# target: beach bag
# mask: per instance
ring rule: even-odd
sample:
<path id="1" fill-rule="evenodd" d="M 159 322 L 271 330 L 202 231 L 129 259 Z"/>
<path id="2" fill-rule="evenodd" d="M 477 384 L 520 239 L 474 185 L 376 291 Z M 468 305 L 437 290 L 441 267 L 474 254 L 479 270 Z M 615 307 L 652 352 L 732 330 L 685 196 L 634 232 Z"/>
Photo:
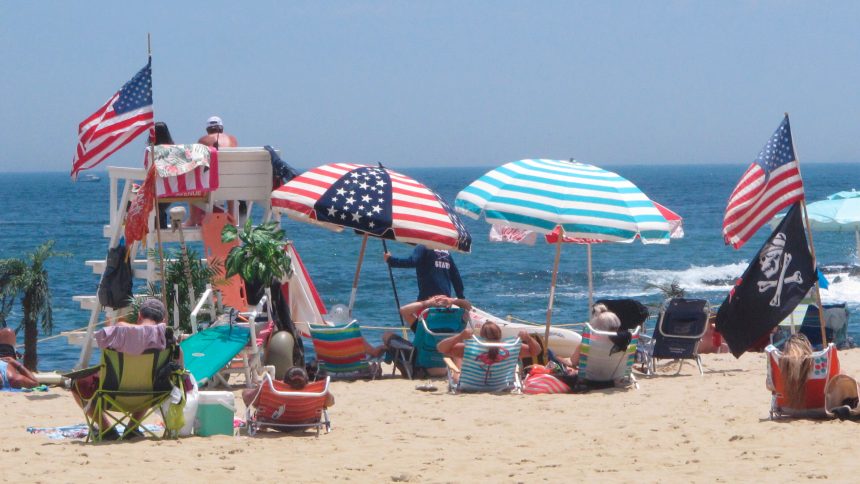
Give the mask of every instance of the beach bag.
<path id="1" fill-rule="evenodd" d="M 542 365 L 532 365 L 530 372 L 523 383 L 523 393 L 532 395 L 539 394 L 556 394 L 571 393 L 571 387 L 559 378 L 552 374 L 550 369 Z"/>
<path id="2" fill-rule="evenodd" d="M 98 290 L 98 297 L 99 301 L 102 306 L 117 309 L 128 305 L 132 296 L 133 282 L 133 273 L 130 259 L 128 256 L 128 250 L 124 244 L 120 244 L 119 246 L 109 249 L 107 257 L 106 266 Z"/>

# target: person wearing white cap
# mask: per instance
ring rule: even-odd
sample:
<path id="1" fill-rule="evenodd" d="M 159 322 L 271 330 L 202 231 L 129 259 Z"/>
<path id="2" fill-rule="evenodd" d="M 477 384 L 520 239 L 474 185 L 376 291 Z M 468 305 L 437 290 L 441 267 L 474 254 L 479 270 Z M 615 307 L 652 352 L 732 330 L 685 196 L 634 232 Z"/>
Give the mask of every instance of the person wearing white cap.
<path id="1" fill-rule="evenodd" d="M 223 123 L 220 117 L 216 116 L 213 116 L 207 119 L 206 128 L 207 134 L 201 137 L 198 141 L 198 143 L 213 147 L 217 149 L 227 147 L 234 147 L 238 146 L 238 142 L 234 136 L 224 132 Z"/>

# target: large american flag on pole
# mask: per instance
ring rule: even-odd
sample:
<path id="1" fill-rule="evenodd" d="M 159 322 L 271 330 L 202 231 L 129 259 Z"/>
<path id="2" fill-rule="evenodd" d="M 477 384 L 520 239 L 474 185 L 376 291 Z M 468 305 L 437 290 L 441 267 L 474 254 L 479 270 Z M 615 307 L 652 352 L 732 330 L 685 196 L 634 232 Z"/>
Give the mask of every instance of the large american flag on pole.
<path id="1" fill-rule="evenodd" d="M 743 176 L 731 195 L 729 199 L 723 222 L 723 233 L 726 244 L 731 244 L 736 250 L 746 243 L 762 225 L 767 222 L 782 209 L 804 198 L 803 185 L 793 145 L 788 115 L 786 115 L 780 125 Z"/>
<path id="2" fill-rule="evenodd" d="M 76 179 L 79 172 L 94 167 L 133 139 L 153 126 L 153 111 L 151 65 L 151 61 L 102 106 L 79 124 L 79 138 L 71 172 L 72 179 Z"/>

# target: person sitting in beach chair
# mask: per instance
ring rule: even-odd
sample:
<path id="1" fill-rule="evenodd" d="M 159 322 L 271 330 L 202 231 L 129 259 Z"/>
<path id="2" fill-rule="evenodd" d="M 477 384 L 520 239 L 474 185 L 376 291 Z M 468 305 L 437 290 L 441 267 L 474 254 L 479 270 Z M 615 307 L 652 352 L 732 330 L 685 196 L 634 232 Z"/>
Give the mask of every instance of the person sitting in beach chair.
<path id="1" fill-rule="evenodd" d="M 835 345 L 831 343 L 823 350 L 814 353 L 807 338 L 802 334 L 793 334 L 786 342 L 782 352 L 770 344 L 766 349 L 768 361 L 766 386 L 772 393 L 772 398 L 770 414 L 771 419 L 781 416 L 806 417 L 819 417 L 825 415 L 825 389 L 828 382 L 840 373 L 840 366 Z"/>
<path id="2" fill-rule="evenodd" d="M 605 304 L 599 303 L 592 306 L 592 316 L 588 324 L 594 330 L 607 333 L 619 333 L 622 329 L 622 323 L 619 317 L 613 312 L 609 310 Z M 580 344 L 569 358 L 559 357 L 555 359 L 564 366 L 567 374 L 575 374 L 579 368 L 582 346 Z"/>
<path id="3" fill-rule="evenodd" d="M 40 385 L 34 374 L 18 361 L 18 354 L 15 349 L 16 337 L 15 332 L 8 328 L 0 329 L 0 389 L 13 389 L 32 388 Z"/>
<path id="4" fill-rule="evenodd" d="M 181 349 L 173 341 L 172 330 L 165 325 L 166 310 L 161 301 L 151 297 L 141 304 L 136 324 L 121 322 L 102 329 L 95 333 L 96 342 L 102 350 L 101 362 L 97 366 L 69 374 L 72 379 L 71 389 L 76 402 L 83 409 L 90 427 L 89 441 L 114 440 L 143 436 L 144 432 L 155 435 L 142 427 L 142 421 L 162 405 L 170 396 L 174 386 L 182 386 L 183 360 Z M 117 429 L 118 424 L 125 427 L 124 433 L 120 434 Z"/>
<path id="5" fill-rule="evenodd" d="M 249 434 L 254 435 L 259 429 L 268 427 L 283 431 L 302 430 L 316 427 L 318 436 L 321 428 L 325 427 L 327 433 L 331 429 L 326 409 L 334 405 L 334 397 L 329 390 L 330 377 L 324 380 L 308 383 L 308 373 L 301 366 L 288 369 L 282 382 L 276 381 L 267 373 L 257 388 L 245 390 L 242 396 L 246 406 L 246 418 Z"/>
<path id="6" fill-rule="evenodd" d="M 386 350 L 386 345 L 376 346 L 372 345 L 362 336 L 361 329 L 357 322 L 353 321 L 345 325 L 336 326 L 314 325 L 309 325 L 312 341 L 317 357 L 318 370 L 322 370 L 335 378 L 347 379 L 366 378 L 375 378 L 381 375 L 379 360 Z"/>
<path id="7" fill-rule="evenodd" d="M 437 350 L 446 356 L 446 361 L 449 371 L 449 386 L 452 391 L 485 391 L 492 392 L 513 389 L 519 384 L 516 369 L 519 359 L 530 356 L 536 356 L 541 350 L 540 344 L 525 331 L 521 331 L 514 341 L 502 341 L 502 332 L 499 326 L 491 322 L 485 322 L 479 329 L 480 338 L 474 337 L 471 329 L 467 328 L 460 333 L 445 339 L 437 345 Z"/>
<path id="8" fill-rule="evenodd" d="M 424 300 L 421 300 L 406 304 L 400 307 L 400 312 L 404 321 L 410 328 L 414 334 L 417 328 L 417 322 L 424 311 L 429 308 L 449 308 L 456 307 L 462 309 L 464 313 L 463 318 L 465 319 L 472 307 L 471 303 L 467 299 L 449 297 L 443 294 L 439 294 L 430 297 Z"/>

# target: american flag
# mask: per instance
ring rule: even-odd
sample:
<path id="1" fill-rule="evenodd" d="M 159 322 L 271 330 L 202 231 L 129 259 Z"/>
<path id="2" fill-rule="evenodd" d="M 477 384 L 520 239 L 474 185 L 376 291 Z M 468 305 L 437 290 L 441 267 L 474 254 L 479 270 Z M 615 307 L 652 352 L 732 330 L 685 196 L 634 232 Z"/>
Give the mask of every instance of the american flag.
<path id="1" fill-rule="evenodd" d="M 76 179 L 79 172 L 94 167 L 133 139 L 153 126 L 153 110 L 151 68 L 151 61 L 141 70 L 102 106 L 79 125 L 79 139 L 71 173 L 72 178 Z"/>
<path id="2" fill-rule="evenodd" d="M 723 223 L 723 233 L 726 244 L 731 244 L 736 250 L 746 243 L 762 225 L 767 222 L 782 209 L 804 198 L 803 184 L 793 146 L 789 119 L 786 115 L 780 125 L 743 176 L 729 199 Z"/>
<path id="3" fill-rule="evenodd" d="M 378 237 L 416 244 L 423 244 L 434 249 L 448 249 L 469 252 L 471 244 L 471 237 L 459 217 L 442 198 L 424 185 L 411 178 L 386 168 L 342 163 L 334 163 L 315 168 L 298 176 L 272 193 L 272 204 L 274 209 L 294 217 L 323 223 L 330 226 L 349 228 Z"/>

